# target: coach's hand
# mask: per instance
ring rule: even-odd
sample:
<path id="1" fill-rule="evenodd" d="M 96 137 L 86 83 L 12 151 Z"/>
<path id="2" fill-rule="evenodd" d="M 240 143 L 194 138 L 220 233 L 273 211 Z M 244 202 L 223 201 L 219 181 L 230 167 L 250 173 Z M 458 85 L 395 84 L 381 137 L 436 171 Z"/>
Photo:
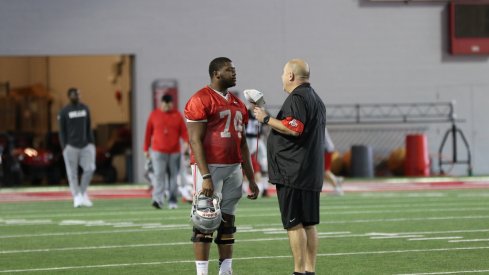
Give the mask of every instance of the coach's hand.
<path id="1" fill-rule="evenodd" d="M 249 183 L 249 187 L 251 191 L 251 194 L 248 195 L 247 198 L 252 200 L 257 199 L 257 198 L 259 194 L 259 189 L 255 181 L 250 181 Z"/>
<path id="2" fill-rule="evenodd" d="M 256 119 L 261 123 L 263 123 L 264 117 L 268 115 L 265 109 L 266 108 L 255 106 L 253 110 L 253 113 Z"/>

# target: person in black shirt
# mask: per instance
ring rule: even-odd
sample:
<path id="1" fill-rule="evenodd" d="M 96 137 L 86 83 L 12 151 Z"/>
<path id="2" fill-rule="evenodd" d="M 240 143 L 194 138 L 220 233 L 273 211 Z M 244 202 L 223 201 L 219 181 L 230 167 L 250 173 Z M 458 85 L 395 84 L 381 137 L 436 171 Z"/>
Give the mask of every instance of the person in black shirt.
<path id="1" fill-rule="evenodd" d="M 268 139 L 267 147 L 269 182 L 276 185 L 277 193 L 283 226 L 287 231 L 294 260 L 294 274 L 315 274 L 315 268 L 318 244 L 319 245 L 316 226 L 319 222 L 319 215 L 320 193 L 322 189 L 324 172 L 324 153 L 326 114 L 325 105 L 309 83 L 309 65 L 302 59 L 292 59 L 284 66 L 282 78 L 284 91 L 289 94 L 275 118 L 270 117 L 264 109 L 259 107 L 254 107 L 254 113 L 257 120 L 270 126 L 272 130 Z"/>
<path id="2" fill-rule="evenodd" d="M 71 88 L 67 91 L 70 103 L 61 110 L 58 115 L 59 129 L 59 136 L 66 168 L 67 176 L 74 202 L 74 208 L 83 206 L 90 207 L 93 205 L 87 194 L 87 190 L 96 168 L 95 161 L 95 153 L 94 138 L 91 126 L 90 112 L 88 107 L 79 100 L 80 97 L 78 88 Z M 80 181 L 78 176 L 78 166 L 82 166 L 83 172 Z"/>

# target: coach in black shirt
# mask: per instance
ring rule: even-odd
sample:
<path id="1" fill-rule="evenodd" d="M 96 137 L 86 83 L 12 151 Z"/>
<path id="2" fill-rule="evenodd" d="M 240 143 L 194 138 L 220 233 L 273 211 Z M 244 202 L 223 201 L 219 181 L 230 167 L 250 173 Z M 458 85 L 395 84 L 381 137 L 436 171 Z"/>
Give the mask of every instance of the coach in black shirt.
<path id="1" fill-rule="evenodd" d="M 325 105 L 309 83 L 309 65 L 302 59 L 291 59 L 284 67 L 282 78 L 284 91 L 289 94 L 276 118 L 271 118 L 263 108 L 254 107 L 254 114 L 259 121 L 270 126 L 272 130 L 268 139 L 267 150 L 269 174 L 269 181 L 276 185 L 283 226 L 287 230 L 294 261 L 294 274 L 315 274 L 315 267 L 318 243 L 316 224 L 319 224 L 319 204 L 324 172 L 324 150 L 326 115 Z"/>

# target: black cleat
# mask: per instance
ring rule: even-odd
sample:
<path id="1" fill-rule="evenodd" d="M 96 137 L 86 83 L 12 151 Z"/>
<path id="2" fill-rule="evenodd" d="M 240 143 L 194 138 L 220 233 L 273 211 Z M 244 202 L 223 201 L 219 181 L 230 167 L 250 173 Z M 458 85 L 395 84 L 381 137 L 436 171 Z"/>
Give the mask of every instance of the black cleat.
<path id="1" fill-rule="evenodd" d="M 157 202 L 155 201 L 153 201 L 152 206 L 157 209 L 162 209 L 161 205 Z"/>

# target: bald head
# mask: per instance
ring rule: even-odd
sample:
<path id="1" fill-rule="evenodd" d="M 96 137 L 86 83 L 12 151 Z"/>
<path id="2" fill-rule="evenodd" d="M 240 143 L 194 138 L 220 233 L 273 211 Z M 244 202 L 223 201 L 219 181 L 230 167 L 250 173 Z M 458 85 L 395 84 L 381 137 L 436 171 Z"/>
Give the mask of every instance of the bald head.
<path id="1" fill-rule="evenodd" d="M 293 91 L 296 87 L 304 83 L 309 82 L 309 78 L 310 74 L 309 66 L 304 60 L 300 59 L 291 59 L 285 64 L 283 73 L 282 77 L 283 85 L 284 90 L 289 93 Z"/>
<path id="2" fill-rule="evenodd" d="M 293 74 L 298 78 L 304 80 L 308 80 L 310 75 L 309 66 L 304 60 L 300 59 L 293 59 L 289 61 L 288 61 L 286 65 L 287 67 L 288 65 L 290 69 Z"/>

